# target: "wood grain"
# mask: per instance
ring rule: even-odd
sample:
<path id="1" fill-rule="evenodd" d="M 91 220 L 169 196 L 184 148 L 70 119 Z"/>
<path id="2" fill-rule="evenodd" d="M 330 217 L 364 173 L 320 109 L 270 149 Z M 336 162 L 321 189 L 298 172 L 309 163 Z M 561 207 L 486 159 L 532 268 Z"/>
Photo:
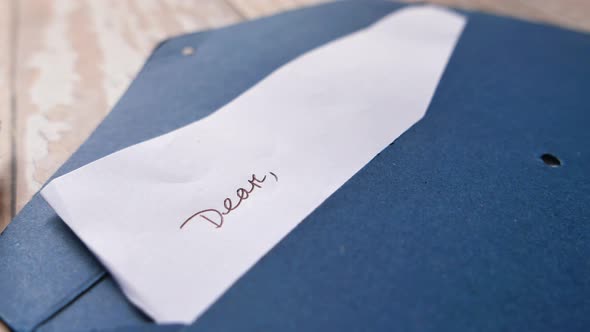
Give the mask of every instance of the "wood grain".
<path id="1" fill-rule="evenodd" d="M 12 107 L 11 103 L 12 89 L 12 50 L 11 46 L 13 33 L 12 29 L 14 25 L 12 10 L 12 3 L 8 1 L 2 1 L 0 4 L 0 232 L 4 229 L 8 223 L 11 217 L 12 185 L 12 167 L 11 163 L 12 159 Z"/>
<path id="2" fill-rule="evenodd" d="M 186 1 L 147 1 L 143 0 L 123 1 L 62 0 L 44 1 L 25 0 L 20 2 L 17 75 L 18 79 L 17 95 L 18 105 L 16 135 L 17 161 L 16 210 L 20 209 L 41 186 L 76 149 L 104 117 L 127 87 L 155 45 L 161 40 L 170 36 L 190 31 L 230 24 L 239 20 L 239 16 L 225 3 L 216 0 Z"/>
<path id="3" fill-rule="evenodd" d="M 227 0 L 230 5 L 246 19 L 252 19 L 270 15 L 288 10 L 330 1 L 328 0 Z"/>
<path id="4" fill-rule="evenodd" d="M 47 0 L 0 0 L 0 231 L 5 227 L 11 216 L 21 208 L 60 165 L 72 154 L 110 110 L 129 84 L 155 45 L 162 39 L 182 33 L 224 25 L 330 0 Z M 545 22 L 583 31 L 590 31 L 590 0 L 432 0 L 433 3 L 512 16 L 532 21 Z M 7 331 L 0 321 L 0 332 Z"/>

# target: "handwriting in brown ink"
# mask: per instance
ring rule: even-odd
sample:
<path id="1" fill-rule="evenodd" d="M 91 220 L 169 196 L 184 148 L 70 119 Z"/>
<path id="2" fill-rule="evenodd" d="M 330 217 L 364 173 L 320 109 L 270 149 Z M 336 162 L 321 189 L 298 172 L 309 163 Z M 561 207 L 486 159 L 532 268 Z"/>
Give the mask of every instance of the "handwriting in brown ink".
<path id="1" fill-rule="evenodd" d="M 239 188 L 236 191 L 237 201 L 234 206 L 234 201 L 228 197 L 223 200 L 223 209 L 222 211 L 215 209 L 205 209 L 195 213 L 186 219 L 180 226 L 181 230 L 189 221 L 199 218 L 205 220 L 219 228 L 224 224 L 224 217 L 239 207 L 243 201 L 247 200 L 256 188 L 262 188 L 262 184 L 266 181 L 267 177 L 266 175 L 260 179 L 257 178 L 255 174 L 252 174 L 251 179 L 247 180 L 251 187 L 249 189 Z M 272 172 L 268 173 L 278 182 L 278 178 L 276 174 Z"/>

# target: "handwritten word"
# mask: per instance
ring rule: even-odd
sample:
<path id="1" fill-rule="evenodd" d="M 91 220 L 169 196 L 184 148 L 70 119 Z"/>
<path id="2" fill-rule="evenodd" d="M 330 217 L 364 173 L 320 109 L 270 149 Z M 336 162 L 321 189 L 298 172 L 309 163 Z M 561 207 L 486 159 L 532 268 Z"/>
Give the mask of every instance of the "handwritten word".
<path id="1" fill-rule="evenodd" d="M 218 228 L 222 227 L 224 221 L 224 217 L 239 207 L 241 203 L 249 198 L 256 188 L 262 188 L 262 184 L 266 181 L 267 177 L 266 174 L 262 179 L 258 179 L 255 174 L 252 174 L 251 179 L 247 180 L 251 187 L 248 189 L 240 188 L 236 189 L 237 201 L 234 206 L 234 201 L 228 197 L 223 201 L 223 209 L 222 211 L 215 209 L 205 209 L 195 213 L 185 220 L 180 227 L 181 229 L 190 221 L 199 217 L 214 225 Z M 278 176 L 272 172 L 268 173 L 274 177 L 275 181 L 278 182 Z"/>

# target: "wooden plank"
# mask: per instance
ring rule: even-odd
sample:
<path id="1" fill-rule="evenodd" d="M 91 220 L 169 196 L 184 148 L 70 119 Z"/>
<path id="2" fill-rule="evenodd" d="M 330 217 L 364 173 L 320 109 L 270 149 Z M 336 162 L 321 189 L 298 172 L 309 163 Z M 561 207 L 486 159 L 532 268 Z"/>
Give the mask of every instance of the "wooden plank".
<path id="1" fill-rule="evenodd" d="M 13 3 L 8 1 L 1 1 L 0 4 L 0 233 L 5 228 L 9 221 L 11 216 L 12 194 L 11 195 L 12 177 L 12 169 L 11 165 L 12 155 L 12 109 L 11 104 L 12 86 L 11 82 L 12 54 L 13 31 L 12 30 L 14 25 L 12 11 L 12 7 Z M 0 320 L 0 332 L 9 332 L 8 328 Z"/>
<path id="2" fill-rule="evenodd" d="M 13 29 L 14 25 L 12 11 L 12 2 L 8 1 L 0 1 L 0 232 L 2 232 L 10 220 L 11 214 L 12 194 L 11 196 L 12 173 L 11 161 L 12 151 L 11 147 L 12 143 L 12 109 L 11 105 L 12 85 L 11 81 L 12 55 Z M 0 320 L 0 332 L 9 332 L 8 328 Z"/>
<path id="3" fill-rule="evenodd" d="M 590 31 L 590 1 L 586 0 L 562 0 L 558 1 L 552 0 L 429 0 L 428 2 L 471 10 L 475 10 L 524 19 L 529 21 L 547 23 L 581 31 Z M 407 2 L 415 2 L 411 0 Z"/>
<path id="4" fill-rule="evenodd" d="M 91 0 L 76 1 L 64 0 L 41 1 L 25 0 L 19 2 L 20 10 L 19 20 L 20 24 L 18 60 L 16 71 L 18 79 L 17 145 L 17 178 L 16 211 L 20 209 L 68 157 L 72 154 L 104 117 L 124 91 L 156 44 L 164 38 L 182 33 L 229 24 L 241 19 L 226 3 L 216 0 L 186 1 L 164 0 L 95 1 Z"/>
<path id="5" fill-rule="evenodd" d="M 12 107 L 11 103 L 12 87 L 12 82 L 11 77 L 13 73 L 11 69 L 12 56 L 13 28 L 14 24 L 12 12 L 12 2 L 8 1 L 1 1 L 0 4 L 0 232 L 5 228 L 9 221 L 11 216 L 12 194 L 12 175 L 13 171 L 11 162 L 12 158 Z"/>
<path id="6" fill-rule="evenodd" d="M 305 6 L 327 2 L 330 0 L 227 0 L 235 10 L 242 14 L 242 16 L 248 19 L 254 19 L 262 16 L 266 16 L 285 11 Z"/>

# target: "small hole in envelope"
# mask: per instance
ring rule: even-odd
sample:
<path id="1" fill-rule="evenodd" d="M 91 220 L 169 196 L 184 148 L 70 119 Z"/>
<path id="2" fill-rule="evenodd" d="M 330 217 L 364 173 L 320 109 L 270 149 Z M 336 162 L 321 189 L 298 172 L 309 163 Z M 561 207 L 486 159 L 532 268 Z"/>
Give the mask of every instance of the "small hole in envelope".
<path id="1" fill-rule="evenodd" d="M 547 165 L 551 167 L 557 167 L 561 166 L 561 162 L 560 159 L 553 155 L 548 153 L 546 153 L 540 156 L 541 160 Z"/>
<path id="2" fill-rule="evenodd" d="M 182 49 L 182 55 L 187 56 L 193 55 L 195 51 L 196 50 L 192 47 L 188 46 Z"/>

